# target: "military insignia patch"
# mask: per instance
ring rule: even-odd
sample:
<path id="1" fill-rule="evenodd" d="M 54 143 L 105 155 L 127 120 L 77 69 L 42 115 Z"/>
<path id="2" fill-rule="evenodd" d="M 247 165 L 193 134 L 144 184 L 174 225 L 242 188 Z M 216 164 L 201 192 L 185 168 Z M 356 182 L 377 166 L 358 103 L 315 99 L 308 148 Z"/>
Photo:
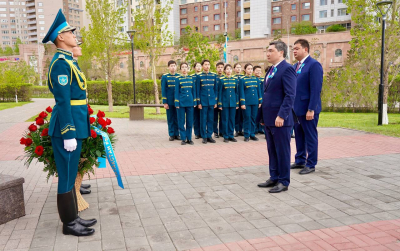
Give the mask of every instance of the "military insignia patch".
<path id="1" fill-rule="evenodd" d="M 59 75 L 58 78 L 59 84 L 63 86 L 65 86 L 68 82 L 68 76 L 66 75 Z"/>

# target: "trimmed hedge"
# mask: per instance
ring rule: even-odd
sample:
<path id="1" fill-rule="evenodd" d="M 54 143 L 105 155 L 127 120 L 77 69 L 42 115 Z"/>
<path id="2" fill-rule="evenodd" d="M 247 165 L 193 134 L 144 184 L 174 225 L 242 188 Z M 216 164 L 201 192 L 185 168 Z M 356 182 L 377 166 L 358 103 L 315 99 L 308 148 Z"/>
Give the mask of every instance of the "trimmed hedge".
<path id="1" fill-rule="evenodd" d="M 132 82 L 127 81 L 123 82 L 113 81 L 112 85 L 113 101 L 113 105 L 126 105 L 133 102 L 133 87 Z M 89 103 L 95 105 L 108 105 L 108 101 L 107 84 L 105 81 L 88 81 L 88 87 L 87 89 L 88 93 Z M 136 102 L 144 104 L 151 104 L 155 103 L 153 81 L 151 80 L 136 81 Z M 31 89 L 33 93 L 32 98 L 52 98 L 53 96 L 49 90 L 47 86 L 35 86 Z M 159 93 L 160 103 L 161 101 L 161 81 L 157 80 Z"/>
<path id="2" fill-rule="evenodd" d="M 32 85 L 30 84 L 0 84 L 0 102 L 15 102 L 15 96 L 17 93 L 18 97 L 18 101 L 25 102 L 30 101 L 31 99 L 31 89 Z"/>

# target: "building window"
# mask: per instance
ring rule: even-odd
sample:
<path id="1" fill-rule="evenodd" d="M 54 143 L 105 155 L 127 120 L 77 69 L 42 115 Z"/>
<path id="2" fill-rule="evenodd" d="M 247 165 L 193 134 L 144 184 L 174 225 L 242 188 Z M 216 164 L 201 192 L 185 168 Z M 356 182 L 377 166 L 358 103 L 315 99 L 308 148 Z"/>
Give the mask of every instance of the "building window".
<path id="1" fill-rule="evenodd" d="M 196 25 L 195 30 L 197 33 L 199 30 L 199 29 Z"/>
<path id="2" fill-rule="evenodd" d="M 297 20 L 297 16 L 291 16 L 291 22 L 296 22 Z"/>
<path id="3" fill-rule="evenodd" d="M 214 25 L 214 30 L 216 31 L 220 30 L 220 25 Z"/>
<path id="4" fill-rule="evenodd" d="M 241 11 L 238 11 L 237 13 L 237 17 L 241 17 Z"/>
<path id="5" fill-rule="evenodd" d="M 344 0 L 338 0 L 338 3 L 344 3 Z"/>
<path id="6" fill-rule="evenodd" d="M 245 37 L 250 36 L 250 30 L 246 30 L 245 32 L 244 30 L 244 35 Z"/>
<path id="7" fill-rule="evenodd" d="M 273 24 L 281 24 L 281 18 L 273 18 Z"/>
<path id="8" fill-rule="evenodd" d="M 328 0 L 320 0 L 320 5 L 323 6 L 328 4 L 328 2 L 327 4 Z"/>
<path id="9" fill-rule="evenodd" d="M 238 62 L 239 60 L 239 58 L 236 54 L 233 58 L 234 63 L 235 62 Z"/>
<path id="10" fill-rule="evenodd" d="M 198 7 L 196 5 L 194 8 L 195 13 L 196 12 L 198 11 Z"/>
<path id="11" fill-rule="evenodd" d="M 143 68 L 144 66 L 144 62 L 142 61 L 140 61 L 140 67 Z"/>
<path id="12" fill-rule="evenodd" d="M 214 10 L 216 10 L 220 8 L 220 4 L 214 4 Z"/>
<path id="13" fill-rule="evenodd" d="M 198 18 L 197 15 L 194 19 L 195 22 L 198 22 Z"/>
<path id="14" fill-rule="evenodd" d="M 340 49 L 336 49 L 335 52 L 335 57 L 342 57 L 342 50 Z"/>
<path id="15" fill-rule="evenodd" d="M 187 24 L 187 18 L 183 18 L 185 19 L 181 19 L 181 24 Z"/>
<path id="16" fill-rule="evenodd" d="M 241 28 L 241 22 L 237 22 L 237 28 Z"/>
<path id="17" fill-rule="evenodd" d="M 331 4 L 334 4 L 334 0 L 331 0 Z"/>
<path id="18" fill-rule="evenodd" d="M 320 11 L 319 14 L 319 18 L 327 18 L 327 10 L 322 10 L 324 11 Z"/>
<path id="19" fill-rule="evenodd" d="M 310 15 L 308 14 L 304 15 L 302 15 L 302 21 L 310 21 Z"/>
<path id="20" fill-rule="evenodd" d="M 291 4 L 291 8 L 292 10 L 296 10 L 296 4 Z"/>
<path id="21" fill-rule="evenodd" d="M 181 9 L 181 13 L 182 15 L 187 14 L 187 9 L 185 8 L 183 9 Z"/>
<path id="22" fill-rule="evenodd" d="M 208 26 L 203 26 L 203 31 L 208 31 Z"/>
<path id="23" fill-rule="evenodd" d="M 244 8 L 244 13 L 250 13 L 250 8 Z"/>
<path id="24" fill-rule="evenodd" d="M 303 9 L 310 9 L 310 3 L 309 2 L 307 3 L 303 3 L 302 7 L 303 5 Z"/>
<path id="25" fill-rule="evenodd" d="M 208 21 L 208 16 L 203 16 L 203 21 Z"/>
<path id="26" fill-rule="evenodd" d="M 273 13 L 280 13 L 281 11 L 281 7 L 280 6 L 276 6 L 274 7 L 273 8 Z"/>
<path id="27" fill-rule="evenodd" d="M 321 54 L 319 50 L 316 50 L 314 53 L 315 58 L 318 59 L 320 58 L 320 54 Z"/>
<path id="28" fill-rule="evenodd" d="M 219 14 L 215 14 L 214 16 L 214 20 L 220 20 L 220 15 Z"/>
<path id="29" fill-rule="evenodd" d="M 186 29 L 184 28 L 181 29 L 181 34 L 185 34 L 186 33 Z"/>
<path id="30" fill-rule="evenodd" d="M 331 17 L 334 17 L 334 9 L 331 9 Z"/>
<path id="31" fill-rule="evenodd" d="M 237 1 L 237 6 L 240 7 L 241 7 L 241 1 L 239 1 L 241 0 Z"/>
<path id="32" fill-rule="evenodd" d="M 124 65 L 121 61 L 120 66 L 121 69 L 124 68 Z"/>
<path id="33" fill-rule="evenodd" d="M 185 0 L 181 0 L 181 4 L 186 4 L 188 2 Z"/>
<path id="34" fill-rule="evenodd" d="M 39 2 L 38 5 L 40 7 L 44 6 L 43 5 L 43 3 Z"/>
<path id="35" fill-rule="evenodd" d="M 244 19 L 244 25 L 250 25 L 250 19 Z"/>
<path id="36" fill-rule="evenodd" d="M 203 11 L 208 11 L 208 5 L 204 5 L 203 7 Z"/>
<path id="37" fill-rule="evenodd" d="M 338 16 L 346 16 L 347 14 L 347 8 L 341 8 L 343 9 L 338 9 Z"/>

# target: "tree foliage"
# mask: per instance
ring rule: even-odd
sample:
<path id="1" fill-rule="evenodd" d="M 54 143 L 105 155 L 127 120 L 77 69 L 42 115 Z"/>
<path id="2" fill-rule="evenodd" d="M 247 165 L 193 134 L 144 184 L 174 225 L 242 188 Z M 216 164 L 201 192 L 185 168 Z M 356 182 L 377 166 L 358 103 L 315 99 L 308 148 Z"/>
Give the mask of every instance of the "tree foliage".
<path id="1" fill-rule="evenodd" d="M 335 32 L 346 31 L 346 28 L 339 24 L 335 24 L 330 26 L 325 30 L 328 32 Z"/>
<path id="2" fill-rule="evenodd" d="M 303 22 L 299 22 L 292 24 L 291 34 L 298 35 L 313 34 L 317 32 L 317 28 L 313 26 L 314 25 L 310 22 L 306 21 L 301 21 Z"/>
<path id="3" fill-rule="evenodd" d="M 114 77 L 115 68 L 119 62 L 119 58 L 116 54 L 124 47 L 123 43 L 126 43 L 126 35 L 121 32 L 120 28 L 124 22 L 123 17 L 127 7 L 126 3 L 124 4 L 115 4 L 114 1 L 104 0 L 86 0 L 86 10 L 91 22 L 89 25 L 88 29 L 83 28 L 81 31 L 84 41 L 82 48 L 83 57 L 81 59 L 87 67 L 91 67 L 91 63 L 87 66 L 86 63 L 90 60 L 95 63 L 99 71 L 97 71 L 101 76 L 102 78 L 107 80 L 107 86 L 109 109 L 110 113 L 113 110 L 112 81 Z M 120 0 L 118 3 L 122 3 Z"/>

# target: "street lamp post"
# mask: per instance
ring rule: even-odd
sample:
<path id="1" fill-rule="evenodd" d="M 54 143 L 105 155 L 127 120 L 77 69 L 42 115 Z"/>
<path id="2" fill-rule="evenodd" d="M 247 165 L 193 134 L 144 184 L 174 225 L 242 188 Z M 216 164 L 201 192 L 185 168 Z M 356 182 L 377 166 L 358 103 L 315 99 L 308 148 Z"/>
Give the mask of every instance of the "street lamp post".
<path id="1" fill-rule="evenodd" d="M 380 81 L 378 99 L 378 125 L 382 125 L 383 119 L 383 112 L 384 106 L 383 102 L 384 94 L 384 70 L 385 42 L 385 30 L 386 16 L 389 10 L 392 5 L 392 1 L 381 1 L 376 4 L 378 8 L 382 15 L 382 36 L 381 57 L 381 64 L 380 77 Z"/>
<path id="2" fill-rule="evenodd" d="M 127 32 L 130 37 L 131 41 L 132 59 L 132 67 L 133 75 L 132 73 L 133 79 L 133 84 L 134 100 L 134 104 L 136 104 L 136 94 L 135 77 L 135 72 L 134 55 L 134 35 L 136 31 L 137 30 L 128 30 Z"/>

